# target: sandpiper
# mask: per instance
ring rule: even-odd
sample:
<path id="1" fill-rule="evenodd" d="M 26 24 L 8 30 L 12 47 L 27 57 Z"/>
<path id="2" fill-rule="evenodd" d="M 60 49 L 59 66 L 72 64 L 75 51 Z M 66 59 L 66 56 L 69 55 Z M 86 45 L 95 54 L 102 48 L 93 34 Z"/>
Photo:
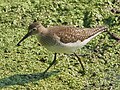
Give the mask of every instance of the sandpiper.
<path id="1" fill-rule="evenodd" d="M 19 41 L 17 45 L 19 46 L 22 41 L 28 37 L 32 35 L 36 35 L 38 40 L 42 46 L 43 46 L 47 49 L 53 52 L 54 52 L 54 59 L 47 69 L 43 72 L 46 73 L 51 66 L 55 63 L 56 59 L 56 55 L 57 53 L 61 53 L 72 54 L 73 53 L 77 58 L 82 67 L 83 71 L 85 70 L 80 58 L 78 56 L 75 52 L 76 52 L 76 50 L 81 48 L 85 45 L 93 38 L 102 32 L 106 30 L 106 27 L 102 26 L 101 26 L 94 28 L 80 28 L 69 26 L 54 26 L 46 28 L 41 24 L 38 22 L 33 22 L 33 23 L 29 25 L 28 29 L 28 33 Z"/>

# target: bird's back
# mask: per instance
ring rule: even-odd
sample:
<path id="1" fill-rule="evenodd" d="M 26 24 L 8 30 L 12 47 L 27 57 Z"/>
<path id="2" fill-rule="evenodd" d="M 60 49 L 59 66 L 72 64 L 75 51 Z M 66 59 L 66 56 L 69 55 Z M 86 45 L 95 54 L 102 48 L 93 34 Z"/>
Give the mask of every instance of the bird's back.
<path id="1" fill-rule="evenodd" d="M 106 27 L 102 26 L 95 28 L 79 28 L 68 26 L 56 26 L 48 28 L 53 35 L 53 33 L 58 37 L 59 37 L 61 42 L 66 43 L 73 43 L 79 40 L 82 42 L 83 41 L 88 38 L 93 36 L 98 33 L 102 32 L 106 30 Z"/>

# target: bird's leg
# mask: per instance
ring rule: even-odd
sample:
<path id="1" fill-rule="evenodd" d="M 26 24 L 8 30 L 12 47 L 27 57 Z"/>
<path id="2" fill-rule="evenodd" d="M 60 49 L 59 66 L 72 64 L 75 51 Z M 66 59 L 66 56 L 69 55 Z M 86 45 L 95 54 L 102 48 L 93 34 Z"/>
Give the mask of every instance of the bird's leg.
<path id="1" fill-rule="evenodd" d="M 83 64 L 79 56 L 75 53 L 74 54 L 77 58 L 79 62 L 80 63 L 83 70 L 84 73 L 85 71 L 85 69 Z"/>
<path id="2" fill-rule="evenodd" d="M 49 66 L 44 72 L 44 75 L 56 61 L 56 57 L 57 53 L 55 53 L 54 56 L 54 58 L 52 62 Z"/>

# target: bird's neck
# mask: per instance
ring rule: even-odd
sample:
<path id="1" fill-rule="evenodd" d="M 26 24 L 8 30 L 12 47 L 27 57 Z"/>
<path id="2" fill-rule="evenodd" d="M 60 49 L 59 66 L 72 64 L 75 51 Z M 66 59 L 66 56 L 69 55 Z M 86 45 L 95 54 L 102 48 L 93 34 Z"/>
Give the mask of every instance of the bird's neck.
<path id="1" fill-rule="evenodd" d="M 39 31 L 39 35 L 40 33 L 44 35 L 48 34 L 49 30 L 48 32 L 48 29 L 43 26 L 42 26 L 38 29 Z"/>

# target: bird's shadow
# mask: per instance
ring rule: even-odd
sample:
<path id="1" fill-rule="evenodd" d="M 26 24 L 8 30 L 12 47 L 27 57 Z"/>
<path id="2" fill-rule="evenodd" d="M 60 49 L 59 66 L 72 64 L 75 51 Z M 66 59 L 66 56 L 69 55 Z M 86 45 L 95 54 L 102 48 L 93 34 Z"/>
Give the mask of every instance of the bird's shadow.
<path id="1" fill-rule="evenodd" d="M 32 82 L 44 79 L 50 77 L 52 75 L 54 75 L 60 71 L 53 71 L 51 72 L 46 72 L 45 76 L 43 73 L 39 73 L 27 74 L 16 74 L 12 76 L 6 78 L 0 79 L 0 88 L 9 86 L 14 85 L 24 85 L 26 83 Z"/>

